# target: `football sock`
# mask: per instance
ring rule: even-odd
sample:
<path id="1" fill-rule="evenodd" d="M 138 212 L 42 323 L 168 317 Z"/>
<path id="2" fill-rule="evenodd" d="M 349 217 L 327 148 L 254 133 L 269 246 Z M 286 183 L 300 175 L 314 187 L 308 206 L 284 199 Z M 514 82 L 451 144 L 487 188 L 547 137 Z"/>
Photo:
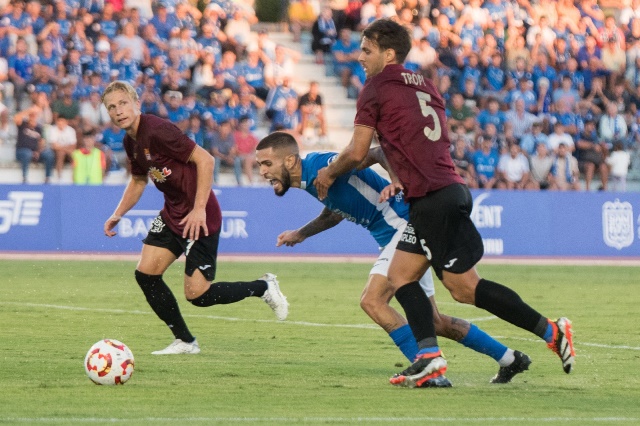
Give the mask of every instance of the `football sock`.
<path id="1" fill-rule="evenodd" d="M 173 294 L 167 285 L 163 280 L 161 275 L 148 275 L 136 270 L 135 273 L 136 280 L 144 294 L 148 303 L 159 318 L 166 323 L 176 338 L 189 343 L 193 342 L 195 339 L 189 330 L 180 312 L 178 304 Z"/>
<path id="2" fill-rule="evenodd" d="M 547 326 L 544 335 L 542 336 L 544 340 L 548 343 L 551 343 L 553 340 L 553 329 L 552 325 L 548 322 L 547 321 Z"/>
<path id="3" fill-rule="evenodd" d="M 499 361 L 498 359 L 498 363 L 500 367 L 506 367 L 510 365 L 515 361 L 515 357 L 514 350 L 510 349 L 507 349 L 507 350 L 503 356 Z"/>
<path id="4" fill-rule="evenodd" d="M 437 347 L 437 341 L 434 322 L 433 321 L 433 308 L 430 301 L 418 281 L 414 281 L 403 286 L 398 289 L 395 296 L 398 301 L 403 308 L 407 319 L 418 345 L 419 349 Z"/>
<path id="5" fill-rule="evenodd" d="M 194 305 L 201 307 L 206 307 L 219 304 L 228 304 L 237 302 L 251 296 L 261 297 L 267 291 L 267 283 L 262 280 L 247 282 L 221 282 L 211 284 L 208 290 L 200 296 L 188 301 Z"/>
<path id="6" fill-rule="evenodd" d="M 413 362 L 415 358 L 418 351 L 418 346 L 414 336 L 409 325 L 406 324 L 390 332 L 389 335 L 393 341 L 400 350 L 409 361 Z"/>
<path id="7" fill-rule="evenodd" d="M 485 310 L 510 323 L 537 335 L 543 338 L 547 328 L 547 319 L 523 301 L 517 293 L 505 286 L 485 279 L 481 279 L 476 287 L 475 298 L 475 306 Z"/>
<path id="8" fill-rule="evenodd" d="M 498 362 L 503 357 L 508 350 L 509 349 L 473 324 L 471 324 L 467 335 L 458 342 L 475 351 L 489 356 Z"/>

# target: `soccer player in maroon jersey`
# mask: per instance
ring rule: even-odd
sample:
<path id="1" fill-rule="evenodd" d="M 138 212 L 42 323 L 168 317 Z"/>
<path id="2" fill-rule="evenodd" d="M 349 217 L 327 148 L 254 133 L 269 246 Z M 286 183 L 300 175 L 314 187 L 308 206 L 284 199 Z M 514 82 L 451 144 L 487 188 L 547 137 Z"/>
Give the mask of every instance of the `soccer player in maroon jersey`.
<path id="1" fill-rule="evenodd" d="M 390 379 L 391 384 L 412 387 L 446 387 L 452 385 L 444 375 L 447 365 L 438 346 L 433 321 L 432 307 L 417 281 L 431 265 L 443 284 L 457 301 L 475 305 L 514 325 L 534 333 L 546 341 L 549 347 L 560 356 L 565 373 L 571 372 L 575 359 L 572 338 L 571 322 L 565 318 L 553 321 L 543 316 L 528 305 L 512 290 L 500 284 L 481 278 L 475 268 L 484 251 L 481 237 L 470 218 L 472 197 L 462 178 L 457 174 L 449 153 L 450 145 L 446 126 L 445 105 L 433 82 L 404 68 L 402 64 L 411 47 L 411 39 L 405 28 L 392 20 L 382 19 L 373 22 L 363 31 L 359 61 L 364 67 L 367 79 L 358 100 L 353 137 L 350 143 L 328 167 L 319 171 L 315 183 L 319 198 L 323 199 L 336 178 L 358 165 L 366 156 L 375 134 L 400 183 L 384 191 L 381 198 L 385 199 L 402 189 L 410 205 L 409 222 L 395 252 L 388 274 L 395 291 L 396 298 L 403 308 L 420 349 L 413 365 Z M 515 358 L 513 369 L 520 368 Z"/>
<path id="2" fill-rule="evenodd" d="M 165 205 L 153 222 L 142 248 L 141 257 L 136 268 L 135 277 L 149 304 L 158 317 L 165 322 L 175 336 L 175 340 L 165 349 L 153 352 L 157 355 L 172 354 L 196 354 L 200 352 L 199 344 L 186 325 L 174 295 L 163 280 L 162 275 L 177 258 L 184 253 L 186 257 L 184 281 L 184 292 L 187 300 L 194 305 L 202 307 L 236 302 L 250 296 L 261 297 L 273 310 L 279 320 L 287 319 L 288 303 L 279 288 L 275 275 L 268 273 L 259 279 L 247 282 L 219 282 L 214 284 L 219 236 L 221 228 L 221 210 L 212 189 L 214 161 L 212 156 L 185 135 L 170 121 L 151 115 L 141 114 L 138 96 L 134 88 L 126 82 L 114 81 L 104 90 L 102 100 L 113 123 L 126 131 L 123 144 L 131 165 L 131 178 L 116 209 L 104 224 L 104 234 L 109 237 L 116 235 L 114 229 L 123 216 L 136 205 L 145 190 L 149 178 L 164 195 Z"/>

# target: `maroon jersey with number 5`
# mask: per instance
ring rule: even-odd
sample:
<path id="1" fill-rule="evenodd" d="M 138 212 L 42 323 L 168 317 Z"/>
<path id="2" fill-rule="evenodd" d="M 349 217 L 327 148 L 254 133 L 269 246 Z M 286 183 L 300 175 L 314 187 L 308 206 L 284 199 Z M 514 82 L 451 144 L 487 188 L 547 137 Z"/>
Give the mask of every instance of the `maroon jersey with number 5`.
<path id="1" fill-rule="evenodd" d="M 444 102 L 433 82 L 419 74 L 413 73 L 396 63 L 386 66 L 379 74 L 367 79 L 364 87 L 358 99 L 355 124 L 374 128 L 378 135 L 381 146 L 389 162 L 403 185 L 406 199 L 418 198 L 454 183 L 465 183 L 456 171 L 450 155 L 450 141 L 448 137 Z"/>
<path id="2" fill-rule="evenodd" d="M 194 205 L 197 185 L 197 169 L 194 163 L 188 162 L 197 145 L 170 121 L 152 115 L 142 114 L 135 140 L 126 134 L 123 143 L 127 154 L 131 162 L 131 175 L 147 175 L 164 195 L 165 204 L 160 214 L 170 230 L 177 234 L 182 235 L 184 227 L 178 223 L 192 210 Z M 206 206 L 207 226 L 209 234 L 217 232 L 221 225 L 221 213 L 219 204 L 212 190 Z"/>

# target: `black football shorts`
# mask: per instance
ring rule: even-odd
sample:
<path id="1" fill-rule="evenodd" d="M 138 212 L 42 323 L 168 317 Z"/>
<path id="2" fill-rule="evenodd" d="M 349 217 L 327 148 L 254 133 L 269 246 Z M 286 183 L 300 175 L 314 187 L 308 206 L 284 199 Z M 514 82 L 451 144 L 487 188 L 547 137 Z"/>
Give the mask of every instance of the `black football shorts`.
<path id="1" fill-rule="evenodd" d="M 219 232 L 205 236 L 201 233 L 199 240 L 193 241 L 176 234 L 167 227 L 159 214 L 154 220 L 146 238 L 143 241 L 144 244 L 168 249 L 178 258 L 184 253 L 186 257 L 185 274 L 189 276 L 193 275 L 195 269 L 199 269 L 203 275 L 209 282 L 215 280 L 217 261 L 217 254 L 219 239 Z"/>
<path id="2" fill-rule="evenodd" d="M 482 257 L 484 250 L 482 239 L 471 219 L 470 215 L 473 205 L 472 197 L 466 185 L 458 184 L 453 184 L 439 190 L 429 193 L 423 197 L 411 200 L 409 220 L 402 237 L 397 246 L 398 250 L 416 254 L 425 254 L 440 280 L 443 270 L 454 273 L 463 273 L 471 269 Z"/>

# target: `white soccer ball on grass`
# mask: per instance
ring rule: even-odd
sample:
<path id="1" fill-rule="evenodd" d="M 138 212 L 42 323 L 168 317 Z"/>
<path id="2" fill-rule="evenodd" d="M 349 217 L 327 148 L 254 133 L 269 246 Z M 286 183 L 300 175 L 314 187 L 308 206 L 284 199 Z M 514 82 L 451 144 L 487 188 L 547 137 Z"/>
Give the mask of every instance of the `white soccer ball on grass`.
<path id="1" fill-rule="evenodd" d="M 84 366 L 86 374 L 95 384 L 102 385 L 120 385 L 125 383 L 132 376 L 134 369 L 134 357 L 130 349 L 123 343 L 117 340 L 111 339 L 103 339 L 94 344 L 89 350 L 85 357 Z"/>

